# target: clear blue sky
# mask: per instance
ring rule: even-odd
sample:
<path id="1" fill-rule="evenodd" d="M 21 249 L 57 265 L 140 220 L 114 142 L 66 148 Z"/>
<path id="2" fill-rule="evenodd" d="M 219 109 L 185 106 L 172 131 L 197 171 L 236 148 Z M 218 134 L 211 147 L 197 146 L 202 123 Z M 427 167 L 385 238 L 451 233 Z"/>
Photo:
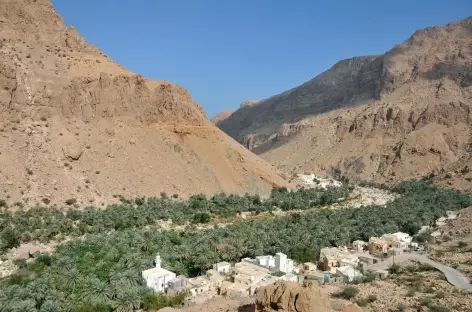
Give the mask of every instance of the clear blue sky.
<path id="1" fill-rule="evenodd" d="M 262 99 L 281 92 L 307 81 L 342 59 L 356 56 L 382 53 L 408 38 L 415 30 L 433 25 L 440 25 L 472 15 L 472 0 L 399 0 L 395 1 L 363 0 L 328 1 L 302 0 L 138 0 L 134 1 L 122 0 L 51 0 L 67 25 L 74 24 L 87 41 L 101 49 L 110 57 L 128 69 L 149 78 L 167 80 L 178 84 L 189 90 L 195 101 L 202 105 L 209 117 L 222 110 L 237 107 L 241 101 L 249 99 Z"/>

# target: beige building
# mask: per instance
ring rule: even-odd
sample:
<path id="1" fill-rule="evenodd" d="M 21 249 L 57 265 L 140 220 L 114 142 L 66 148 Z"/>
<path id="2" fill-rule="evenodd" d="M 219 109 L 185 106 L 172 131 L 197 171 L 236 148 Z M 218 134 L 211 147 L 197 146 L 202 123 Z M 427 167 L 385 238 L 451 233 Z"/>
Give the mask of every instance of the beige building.
<path id="1" fill-rule="evenodd" d="M 320 252 L 320 262 L 323 266 L 323 270 L 328 272 L 332 274 L 336 274 L 337 270 L 340 266 L 349 266 L 356 267 L 359 261 L 358 255 L 350 253 L 346 247 L 333 247 L 331 248 L 322 248 Z"/>
<path id="2" fill-rule="evenodd" d="M 364 251 L 364 248 L 368 246 L 368 243 L 364 241 L 360 240 L 355 240 L 352 244 L 352 249 L 358 252 L 360 252 Z"/>
<path id="3" fill-rule="evenodd" d="M 186 286 L 186 288 L 189 292 L 189 294 L 193 297 L 195 297 L 204 293 L 214 293 L 215 291 L 214 285 L 210 282 L 210 280 L 205 277 L 201 276 L 197 277 L 188 279 Z"/>
<path id="4" fill-rule="evenodd" d="M 372 254 L 383 254 L 388 252 L 388 250 L 391 246 L 391 242 L 383 238 L 375 237 L 371 237 L 369 241 L 369 253 Z"/>
<path id="5" fill-rule="evenodd" d="M 317 267 L 314 263 L 310 262 L 307 262 L 303 264 L 303 269 L 306 271 L 314 271 L 318 268 Z"/>

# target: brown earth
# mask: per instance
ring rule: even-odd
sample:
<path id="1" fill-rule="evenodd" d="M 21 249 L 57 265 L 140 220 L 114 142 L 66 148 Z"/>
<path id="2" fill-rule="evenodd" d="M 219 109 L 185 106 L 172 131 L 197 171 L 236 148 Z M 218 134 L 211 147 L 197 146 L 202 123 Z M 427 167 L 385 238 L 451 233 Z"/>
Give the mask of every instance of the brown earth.
<path id="1" fill-rule="evenodd" d="M 424 271 L 417 269 L 398 274 L 390 275 L 386 280 L 379 280 L 368 283 L 363 283 L 353 286 L 359 289 L 359 293 L 352 300 L 358 302 L 371 297 L 376 299 L 372 302 L 368 304 L 362 309 L 367 312 L 388 311 L 403 311 L 407 312 L 428 311 L 436 311 L 467 312 L 472 310 L 472 296 L 468 293 L 460 291 L 446 281 L 442 273 L 435 271 Z M 409 263 L 402 267 L 418 268 L 418 264 L 414 263 Z M 436 307 L 437 310 L 432 310 L 426 307 Z M 440 310 L 440 307 L 445 307 L 449 310 Z"/>
<path id="2" fill-rule="evenodd" d="M 413 177 L 421 177 L 429 174 L 438 175 L 457 162 L 468 157 L 471 143 L 472 67 L 472 17 L 440 27 L 436 26 L 417 31 L 408 40 L 382 55 L 358 57 L 341 61 L 325 72 L 300 86 L 259 102 L 254 105 L 242 107 L 218 124 L 222 130 L 271 163 L 288 172 L 312 172 L 323 174 L 331 167 L 339 168 L 343 174 L 353 180 L 373 180 L 377 182 L 392 182 Z"/>
<path id="3" fill-rule="evenodd" d="M 86 43 L 73 26 L 67 28 L 48 0 L 0 0 L 0 177 L 0 196 L 10 203 L 23 201 L 32 204 L 42 200 L 46 203 L 62 203 L 67 199 L 77 199 L 77 204 L 106 203 L 113 199 L 114 194 L 128 197 L 157 195 L 161 192 L 183 195 L 194 193 L 267 193 L 273 185 L 287 185 L 270 165 L 242 147 L 210 123 L 201 108 L 182 87 L 163 81 L 153 81 L 128 71 L 112 61 L 102 52 Z"/>
<path id="4" fill-rule="evenodd" d="M 428 246 L 428 253 L 430 258 L 437 261 L 457 269 L 472 280 L 472 207 L 467 208 L 462 210 L 459 218 L 447 221 L 446 225 L 439 227 L 439 229 L 443 234 L 436 239 L 436 241 Z"/>

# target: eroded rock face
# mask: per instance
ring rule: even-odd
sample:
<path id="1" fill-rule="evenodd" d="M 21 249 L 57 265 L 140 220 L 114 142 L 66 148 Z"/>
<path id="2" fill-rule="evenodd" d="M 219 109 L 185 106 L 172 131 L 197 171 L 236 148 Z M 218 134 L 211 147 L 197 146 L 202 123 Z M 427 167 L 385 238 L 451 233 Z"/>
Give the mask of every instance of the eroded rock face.
<path id="1" fill-rule="evenodd" d="M 268 193 L 274 185 L 287 185 L 271 166 L 231 140 L 208 121 L 202 109 L 183 87 L 164 81 L 153 81 L 128 71 L 108 58 L 105 54 L 85 41 L 73 26 L 66 27 L 49 0 L 0 0 L 0 177 L 0 199 L 5 198 L 11 203 L 24 201 L 33 206 L 46 196 L 53 204 L 64 204 L 64 200 L 74 198 L 79 205 L 104 205 L 113 200 L 113 194 L 120 194 L 126 197 L 153 196 L 162 192 L 186 196 L 195 193 L 236 193 L 255 192 Z"/>
<path id="2" fill-rule="evenodd" d="M 271 312 L 275 310 L 282 312 L 323 312 L 330 311 L 328 299 L 327 295 L 322 293 L 317 283 L 307 282 L 301 286 L 301 285 L 291 282 L 279 281 L 274 284 L 266 286 L 260 289 L 257 295 L 256 304 L 256 312 Z"/>

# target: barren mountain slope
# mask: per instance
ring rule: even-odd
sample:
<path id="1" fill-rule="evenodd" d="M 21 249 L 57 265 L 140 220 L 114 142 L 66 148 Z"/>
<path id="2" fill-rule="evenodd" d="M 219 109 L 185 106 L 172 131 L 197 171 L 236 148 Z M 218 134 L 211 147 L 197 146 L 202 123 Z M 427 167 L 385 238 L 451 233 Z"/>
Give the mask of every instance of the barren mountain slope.
<path id="1" fill-rule="evenodd" d="M 221 129 L 273 164 L 288 171 L 309 171 L 322 172 L 331 167 L 337 167 L 349 178 L 359 180 L 393 181 L 438 172 L 457 161 L 465 154 L 470 142 L 470 132 L 472 96 L 472 17 L 443 27 L 436 26 L 415 32 L 411 38 L 381 56 L 359 57 L 341 61 L 328 70 L 303 85 L 262 101 L 251 107 L 240 108 L 225 120 L 217 124 Z"/>
<path id="2" fill-rule="evenodd" d="M 96 48 L 86 44 L 73 27 L 66 28 L 48 0 L 0 0 L 0 177 L 0 197 L 11 203 L 19 201 L 63 203 L 67 199 L 77 199 L 77 204 L 105 203 L 117 195 L 129 196 L 156 195 L 163 192 L 179 194 L 229 192 L 266 192 L 274 185 L 285 185 L 285 181 L 264 161 L 242 147 L 210 123 L 201 108 L 183 88 L 164 81 L 151 81 L 130 72 L 116 64 Z"/>
<path id="3" fill-rule="evenodd" d="M 228 118 L 234 111 L 235 110 L 226 110 L 219 113 L 212 118 L 211 119 L 210 121 L 214 124 L 216 125 L 222 121 Z"/>

